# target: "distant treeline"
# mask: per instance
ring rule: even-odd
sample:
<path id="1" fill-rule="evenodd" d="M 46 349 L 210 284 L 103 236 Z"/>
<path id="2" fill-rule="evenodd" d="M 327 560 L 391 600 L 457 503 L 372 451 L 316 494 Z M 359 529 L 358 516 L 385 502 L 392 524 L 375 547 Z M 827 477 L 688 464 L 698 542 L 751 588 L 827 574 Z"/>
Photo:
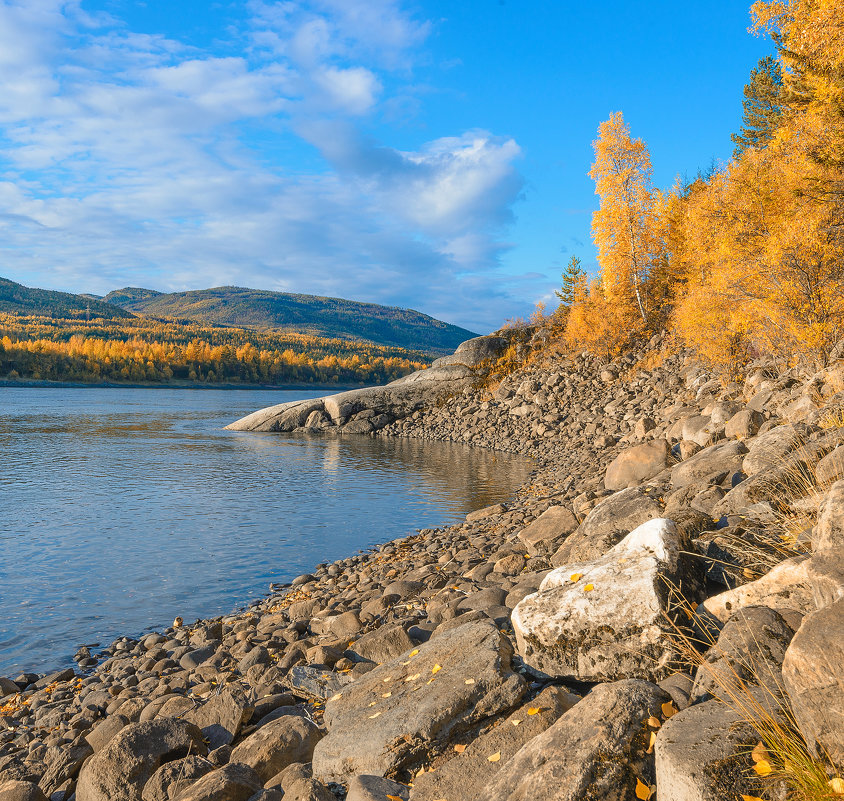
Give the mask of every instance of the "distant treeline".
<path id="1" fill-rule="evenodd" d="M 0 314 L 0 378 L 87 382 L 167 383 L 172 382 L 267 384 L 383 384 L 426 366 L 430 362 L 420 353 L 365 343 L 286 333 L 260 332 L 244 329 L 173 323 L 140 318 L 79 320 Z"/>

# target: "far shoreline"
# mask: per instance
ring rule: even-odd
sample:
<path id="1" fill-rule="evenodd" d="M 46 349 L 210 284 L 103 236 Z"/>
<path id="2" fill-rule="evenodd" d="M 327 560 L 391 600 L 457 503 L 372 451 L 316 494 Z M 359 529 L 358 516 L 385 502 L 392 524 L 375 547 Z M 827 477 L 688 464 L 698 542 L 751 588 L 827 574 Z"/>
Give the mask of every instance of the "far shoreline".
<path id="1" fill-rule="evenodd" d="M 57 389 L 78 388 L 122 389 L 175 389 L 198 390 L 254 390 L 301 391 L 331 391 L 340 392 L 354 389 L 381 386 L 380 384 L 341 383 L 335 384 L 262 384 L 228 383 L 211 384 L 195 382 L 154 382 L 142 383 L 59 381 L 27 379 L 0 379 L 0 388 L 53 388 Z"/>

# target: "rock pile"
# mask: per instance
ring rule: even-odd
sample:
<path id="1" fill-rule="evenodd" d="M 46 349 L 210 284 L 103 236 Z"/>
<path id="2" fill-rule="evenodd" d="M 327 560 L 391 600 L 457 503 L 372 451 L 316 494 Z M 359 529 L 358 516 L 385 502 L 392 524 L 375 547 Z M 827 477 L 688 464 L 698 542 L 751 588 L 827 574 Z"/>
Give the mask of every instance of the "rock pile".
<path id="1" fill-rule="evenodd" d="M 772 716 L 792 715 L 809 748 L 844 762 L 844 367 L 839 363 L 813 376 L 760 363 L 744 384 L 721 384 L 688 355 L 664 352 L 657 337 L 643 350 L 604 364 L 587 355 L 552 359 L 515 372 L 495 388 L 474 387 L 486 361 L 507 342 L 476 340 L 435 367 L 447 376 L 439 387 L 435 372 L 380 391 L 367 390 L 259 412 L 237 425 L 268 430 L 314 429 L 455 441 L 532 455 L 537 469 L 511 502 L 472 512 L 462 524 L 425 531 L 313 570 L 243 612 L 112 644 L 102 660 L 85 652 L 86 671 L 0 678 L 0 800 L 111 801 L 306 801 L 619 799 L 710 800 L 777 792 L 753 768 L 751 752 L 761 737 L 734 699 Z M 683 635 L 708 645 L 692 660 Z"/>

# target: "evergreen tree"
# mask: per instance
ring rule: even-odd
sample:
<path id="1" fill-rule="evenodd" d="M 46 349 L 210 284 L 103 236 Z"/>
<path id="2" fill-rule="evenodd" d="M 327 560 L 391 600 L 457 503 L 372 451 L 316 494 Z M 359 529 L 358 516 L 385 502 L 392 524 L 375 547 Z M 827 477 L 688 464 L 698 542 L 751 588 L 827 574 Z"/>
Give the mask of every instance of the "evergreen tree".
<path id="1" fill-rule="evenodd" d="M 573 254 L 565 270 L 562 274 L 562 285 L 561 290 L 554 292 L 562 303 L 560 304 L 569 310 L 585 293 L 587 289 L 587 275 L 581 264 L 581 260 Z"/>
<path id="2" fill-rule="evenodd" d="M 737 158 L 748 148 L 764 148 L 773 136 L 779 124 L 783 111 L 784 92 L 782 70 L 779 61 L 771 56 L 765 56 L 751 72 L 750 81 L 744 88 L 743 115 L 740 133 L 731 135 L 731 140 L 736 146 L 734 154 Z"/>

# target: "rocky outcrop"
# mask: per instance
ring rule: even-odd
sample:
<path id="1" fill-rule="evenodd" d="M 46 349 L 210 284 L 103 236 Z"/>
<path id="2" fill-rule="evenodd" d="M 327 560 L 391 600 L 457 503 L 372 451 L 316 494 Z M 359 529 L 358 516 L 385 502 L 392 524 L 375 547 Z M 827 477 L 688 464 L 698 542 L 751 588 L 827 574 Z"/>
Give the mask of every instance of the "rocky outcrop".
<path id="1" fill-rule="evenodd" d="M 483 373 L 482 367 L 502 354 L 508 345 L 508 340 L 498 335 L 474 338 L 461 344 L 454 354 L 436 359 L 428 369 L 415 372 L 381 387 L 371 387 L 348 391 L 312 400 L 290 402 L 260 410 L 227 426 L 229 430 L 250 431 L 287 432 L 302 428 L 318 431 L 336 427 L 348 433 L 369 433 L 380 429 L 397 419 L 403 418 L 427 406 L 434 406 L 444 399 L 468 389 Z"/>

